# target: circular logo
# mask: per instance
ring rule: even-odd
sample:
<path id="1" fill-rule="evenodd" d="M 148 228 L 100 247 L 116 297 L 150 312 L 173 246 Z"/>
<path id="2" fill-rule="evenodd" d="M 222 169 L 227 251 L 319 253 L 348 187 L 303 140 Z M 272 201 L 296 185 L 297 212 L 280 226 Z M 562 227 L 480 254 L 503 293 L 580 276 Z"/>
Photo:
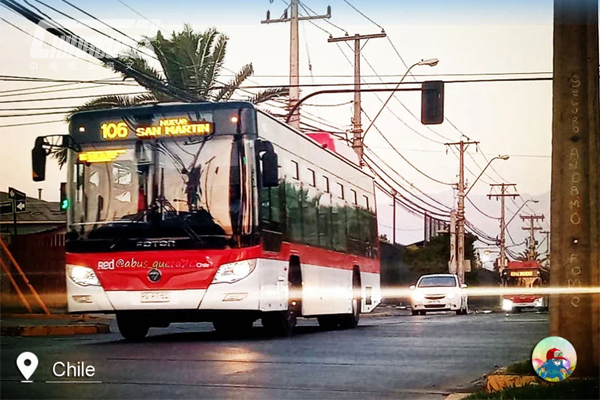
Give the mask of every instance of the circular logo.
<path id="1" fill-rule="evenodd" d="M 562 381 L 569 377 L 575 369 L 577 361 L 576 351 L 570 342 L 561 337 L 556 336 L 552 336 L 544 339 L 539 342 L 534 349 L 532 355 L 532 365 L 537 374 L 543 379 L 550 382 L 557 382 Z"/>
<path id="2" fill-rule="evenodd" d="M 158 282 L 161 278 L 162 277 L 162 273 L 158 269 L 154 268 L 155 269 L 151 269 L 148 273 L 148 277 L 149 281 L 154 283 Z"/>

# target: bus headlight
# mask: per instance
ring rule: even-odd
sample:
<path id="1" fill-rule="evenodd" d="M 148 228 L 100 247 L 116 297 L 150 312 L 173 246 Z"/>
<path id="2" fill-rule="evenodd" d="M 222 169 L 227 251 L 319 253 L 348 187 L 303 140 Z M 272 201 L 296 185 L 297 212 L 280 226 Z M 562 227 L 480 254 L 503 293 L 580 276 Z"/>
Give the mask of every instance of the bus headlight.
<path id="1" fill-rule="evenodd" d="M 81 286 L 101 286 L 101 285 L 93 269 L 88 267 L 68 265 L 67 268 L 67 274 L 72 281 L 77 284 Z"/>
<path id="2" fill-rule="evenodd" d="M 446 295 L 447 300 L 448 299 L 453 299 L 456 295 L 456 293 L 452 292 L 448 293 Z"/>
<path id="3" fill-rule="evenodd" d="M 219 283 L 233 283 L 238 281 L 248 276 L 255 269 L 257 261 L 255 258 L 250 260 L 245 260 L 221 265 L 218 270 L 213 280 L 212 284 Z"/>
<path id="4" fill-rule="evenodd" d="M 503 299 L 502 304 L 502 310 L 507 311 L 511 311 L 513 308 L 513 303 L 511 300 L 507 299 Z"/>

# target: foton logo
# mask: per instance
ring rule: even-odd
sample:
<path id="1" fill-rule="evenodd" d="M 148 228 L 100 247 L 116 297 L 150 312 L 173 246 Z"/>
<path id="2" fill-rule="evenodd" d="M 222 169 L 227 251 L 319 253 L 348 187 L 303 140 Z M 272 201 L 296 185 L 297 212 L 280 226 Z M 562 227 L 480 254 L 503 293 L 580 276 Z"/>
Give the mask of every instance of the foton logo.
<path id="1" fill-rule="evenodd" d="M 114 259 L 110 261 L 99 261 L 97 267 L 98 270 L 114 270 L 115 268 L 115 261 Z"/>
<path id="2" fill-rule="evenodd" d="M 144 241 L 139 241 L 136 243 L 136 247 L 139 248 L 168 248 L 175 247 L 176 243 L 175 240 L 142 240 Z"/>

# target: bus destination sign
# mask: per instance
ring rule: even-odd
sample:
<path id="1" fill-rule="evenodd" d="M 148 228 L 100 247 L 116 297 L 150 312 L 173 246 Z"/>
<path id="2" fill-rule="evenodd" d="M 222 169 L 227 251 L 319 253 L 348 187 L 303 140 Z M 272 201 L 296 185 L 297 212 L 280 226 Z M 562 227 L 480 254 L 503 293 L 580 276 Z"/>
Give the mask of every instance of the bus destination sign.
<path id="1" fill-rule="evenodd" d="M 101 136 L 102 140 L 109 140 L 107 141 L 128 139 L 134 137 L 142 139 L 148 139 L 164 137 L 199 136 L 211 135 L 214 131 L 214 123 L 203 121 L 198 122 L 192 121 L 186 118 L 171 118 L 169 119 L 161 119 L 157 121 L 157 125 L 145 126 L 136 126 L 133 132 L 124 121 L 118 122 L 107 122 L 100 125 Z"/>
<path id="2" fill-rule="evenodd" d="M 513 277 L 533 277 L 534 275 L 534 271 L 530 270 L 528 271 L 510 271 L 510 276 Z"/>

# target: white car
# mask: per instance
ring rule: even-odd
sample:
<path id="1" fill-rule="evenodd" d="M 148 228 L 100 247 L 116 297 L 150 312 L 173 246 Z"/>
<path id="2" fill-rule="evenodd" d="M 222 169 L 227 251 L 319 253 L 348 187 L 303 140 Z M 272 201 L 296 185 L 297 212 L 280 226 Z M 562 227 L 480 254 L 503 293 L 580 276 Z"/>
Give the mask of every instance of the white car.
<path id="1" fill-rule="evenodd" d="M 433 274 L 431 275 L 424 275 L 420 277 L 416 285 L 409 286 L 412 291 L 411 298 L 412 312 L 413 316 L 419 314 L 424 315 L 428 312 L 437 311 L 456 311 L 457 315 L 468 314 L 468 301 L 466 292 L 462 290 L 468 286 L 464 284 L 460 285 L 456 275 L 450 274 Z"/>

